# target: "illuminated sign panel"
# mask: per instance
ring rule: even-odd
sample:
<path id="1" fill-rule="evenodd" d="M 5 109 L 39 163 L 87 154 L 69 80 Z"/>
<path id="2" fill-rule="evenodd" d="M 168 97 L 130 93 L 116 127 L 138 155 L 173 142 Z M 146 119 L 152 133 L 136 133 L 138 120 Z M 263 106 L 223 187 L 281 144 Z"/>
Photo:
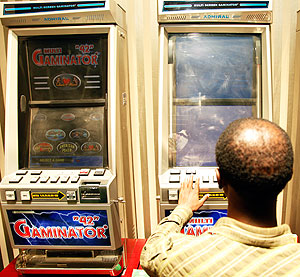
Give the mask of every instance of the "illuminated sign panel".
<path id="1" fill-rule="evenodd" d="M 4 4 L 3 15 L 7 15 L 28 14 L 46 12 L 69 11 L 79 10 L 86 9 L 101 9 L 105 8 L 106 1 L 78 1 L 74 2 L 68 2 L 64 3 L 60 2 L 28 3 L 24 3 Z"/>
<path id="2" fill-rule="evenodd" d="M 224 9 L 262 9 L 266 8 L 266 10 L 269 6 L 269 1 L 164 1 L 163 6 L 163 12 L 184 11 L 197 11 L 201 10 Z"/>
<path id="3" fill-rule="evenodd" d="M 189 221 L 184 227 L 181 232 L 187 235 L 191 235 L 198 236 L 202 234 L 214 226 L 218 219 L 222 217 L 226 217 L 227 215 L 227 210 L 223 209 L 214 209 L 210 210 L 199 210 L 194 212 L 192 217 Z M 165 210 L 165 216 L 169 216 L 170 215 L 172 211 L 170 210 Z"/>
<path id="4" fill-rule="evenodd" d="M 38 210 L 24 211 L 8 210 L 7 214 L 15 245 L 32 246 L 110 246 L 111 244 L 109 231 L 107 211 L 105 210 Z"/>

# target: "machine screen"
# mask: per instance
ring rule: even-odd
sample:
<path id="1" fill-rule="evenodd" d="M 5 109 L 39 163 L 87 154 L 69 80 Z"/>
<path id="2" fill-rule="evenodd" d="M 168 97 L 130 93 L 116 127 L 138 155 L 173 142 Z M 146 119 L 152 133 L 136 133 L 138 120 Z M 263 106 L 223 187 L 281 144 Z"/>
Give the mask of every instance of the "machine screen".
<path id="1" fill-rule="evenodd" d="M 173 73 L 173 91 L 170 99 L 172 106 L 170 111 L 169 148 L 169 167 L 203 166 L 216 166 L 214 148 L 219 136 L 229 123 L 236 119 L 258 115 L 257 103 L 258 85 L 260 70 L 260 37 L 256 35 L 226 34 L 209 34 L 194 33 L 190 34 L 175 34 L 169 35 L 169 63 L 172 67 Z"/>
<path id="2" fill-rule="evenodd" d="M 72 168 L 95 167 L 107 167 L 108 163 L 107 128 L 107 96 L 108 48 L 108 33 L 102 34 L 62 35 L 19 37 L 18 53 L 18 66 L 19 118 L 19 168 Z"/>
<path id="3" fill-rule="evenodd" d="M 105 210 L 57 210 L 31 210 L 29 211 L 7 210 L 8 218 L 14 242 L 15 245 L 26 246 L 110 246 L 111 244 L 109 231 L 107 211 Z"/>
<path id="4" fill-rule="evenodd" d="M 30 151 L 29 160 L 30 168 L 58 168 L 83 167 L 87 166 L 92 167 L 102 167 L 107 165 L 107 147 L 105 110 L 104 107 L 88 107 L 58 108 L 54 109 L 50 108 L 31 108 L 31 115 Z"/>
<path id="5" fill-rule="evenodd" d="M 215 158 L 215 145 L 221 133 L 228 124 L 236 119 L 252 116 L 252 106 L 176 106 L 176 132 L 175 137 L 176 143 L 175 148 L 171 150 L 174 156 L 171 158 L 176 159 L 176 166 L 184 167 L 187 166 L 216 166 Z"/>
<path id="6" fill-rule="evenodd" d="M 182 231 L 183 234 L 198 236 L 202 234 L 206 231 L 213 227 L 219 218 L 228 216 L 227 215 L 227 210 L 225 209 L 214 209 L 210 210 L 199 210 L 194 212 L 192 217 L 189 221 L 184 227 Z M 165 210 L 165 216 L 169 216 L 171 214 L 172 210 Z"/>

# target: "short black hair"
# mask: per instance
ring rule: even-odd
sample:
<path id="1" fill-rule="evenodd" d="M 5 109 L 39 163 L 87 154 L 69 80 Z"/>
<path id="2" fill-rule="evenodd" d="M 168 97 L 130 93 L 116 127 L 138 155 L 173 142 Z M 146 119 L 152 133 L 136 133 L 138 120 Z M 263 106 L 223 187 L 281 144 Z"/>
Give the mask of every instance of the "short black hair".
<path id="1" fill-rule="evenodd" d="M 220 174 L 243 198 L 248 199 L 256 197 L 275 198 L 280 193 L 292 176 L 293 172 L 293 151 L 291 142 L 289 137 L 285 131 L 277 125 L 267 120 L 255 118 L 243 118 L 235 121 L 228 125 L 219 138 L 216 145 L 216 159 Z"/>

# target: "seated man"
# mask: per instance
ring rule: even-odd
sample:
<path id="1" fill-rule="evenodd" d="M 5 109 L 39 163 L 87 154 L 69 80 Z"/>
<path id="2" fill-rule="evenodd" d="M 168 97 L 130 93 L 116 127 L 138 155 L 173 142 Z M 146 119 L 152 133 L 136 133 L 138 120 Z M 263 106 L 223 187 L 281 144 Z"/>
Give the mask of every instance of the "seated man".
<path id="1" fill-rule="evenodd" d="M 297 242 L 297 236 L 291 233 L 289 226 L 285 224 L 278 226 L 276 219 L 276 202 L 277 196 L 292 177 L 293 169 L 293 151 L 289 137 L 280 127 L 266 120 L 261 119 L 247 118 L 232 122 L 221 135 L 216 146 L 216 159 L 218 168 L 216 172 L 219 185 L 224 191 L 228 199 L 228 217 L 224 217 L 218 220 L 214 227 L 198 237 L 181 234 L 180 231 L 192 216 L 193 212 L 200 208 L 207 199 L 207 194 L 199 201 L 199 179 L 193 189 L 193 178 L 182 182 L 179 198 L 179 204 L 174 210 L 171 215 L 161 221 L 157 229 L 149 238 L 141 254 L 141 265 L 150 276 L 287 276 L 300 276 L 300 246 Z"/>

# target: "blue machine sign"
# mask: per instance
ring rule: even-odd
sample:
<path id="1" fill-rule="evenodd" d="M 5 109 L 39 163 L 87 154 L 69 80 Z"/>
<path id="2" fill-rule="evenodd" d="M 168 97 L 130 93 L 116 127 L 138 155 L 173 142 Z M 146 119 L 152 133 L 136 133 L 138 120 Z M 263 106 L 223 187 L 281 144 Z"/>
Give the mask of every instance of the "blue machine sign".
<path id="1" fill-rule="evenodd" d="M 227 210 L 220 210 L 214 209 L 212 210 L 199 210 L 193 213 L 193 216 L 189 221 L 184 227 L 181 232 L 185 234 L 190 235 L 198 236 L 202 234 L 206 231 L 213 227 L 219 218 L 227 216 Z M 165 212 L 165 216 L 167 216 L 171 214 L 171 210 L 166 210 Z"/>
<path id="2" fill-rule="evenodd" d="M 107 211 L 105 210 L 52 210 L 33 210 L 27 211 L 7 210 L 8 217 L 15 245 L 38 246 L 110 246 L 111 244 L 108 224 Z"/>

